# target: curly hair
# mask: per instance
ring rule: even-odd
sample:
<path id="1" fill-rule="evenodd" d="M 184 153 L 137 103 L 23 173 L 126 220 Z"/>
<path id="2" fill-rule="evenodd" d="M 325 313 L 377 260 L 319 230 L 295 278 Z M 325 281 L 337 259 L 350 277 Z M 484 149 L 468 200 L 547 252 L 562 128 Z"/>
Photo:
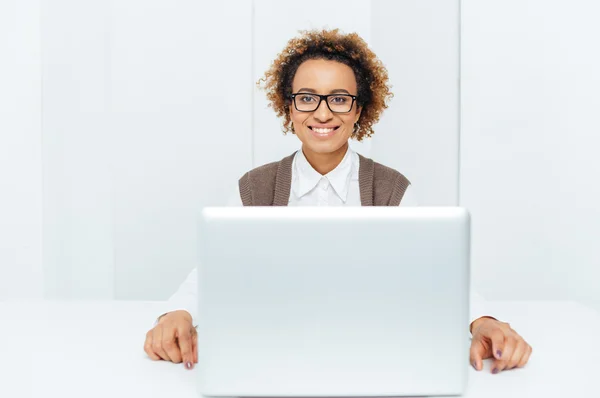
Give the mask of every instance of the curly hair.
<path id="1" fill-rule="evenodd" d="M 348 66 L 353 70 L 357 83 L 357 105 L 363 108 L 352 137 L 358 141 L 373 134 L 373 125 L 378 121 L 381 114 L 388 106 L 388 100 L 393 97 L 388 82 L 388 75 L 387 70 L 383 64 L 369 48 L 366 42 L 356 33 L 344 34 L 337 29 L 325 30 L 299 31 L 301 35 L 290 40 L 287 45 L 274 61 L 263 77 L 257 82 L 258 86 L 266 91 L 267 98 L 270 102 L 269 106 L 274 109 L 278 117 L 284 117 L 283 133 L 294 132 L 290 116 L 292 85 L 293 79 L 299 66 L 306 60 L 316 59 L 335 60 Z"/>

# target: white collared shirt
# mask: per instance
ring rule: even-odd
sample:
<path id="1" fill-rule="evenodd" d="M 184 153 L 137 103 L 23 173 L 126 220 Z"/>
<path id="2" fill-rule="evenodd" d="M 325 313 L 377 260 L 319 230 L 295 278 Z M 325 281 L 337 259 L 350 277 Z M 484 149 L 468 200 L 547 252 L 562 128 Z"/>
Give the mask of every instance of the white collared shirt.
<path id="1" fill-rule="evenodd" d="M 337 167 L 325 175 L 322 175 L 311 166 L 301 150 L 297 151 L 292 161 L 292 181 L 288 206 L 360 206 L 359 173 L 359 155 L 349 147 L 344 157 Z M 417 206 L 418 202 L 409 184 L 399 206 Z M 228 202 L 230 206 L 243 206 L 238 188 Z"/>
<path id="2" fill-rule="evenodd" d="M 310 164 L 301 150 L 297 151 L 292 162 L 292 184 L 288 206 L 361 206 L 358 176 L 359 172 L 359 158 L 357 153 L 349 148 L 338 166 L 333 170 L 325 175 L 318 173 Z M 197 325 L 197 271 L 195 267 L 177 291 L 167 302 L 167 307 L 164 312 L 179 310 L 187 310 L 192 316 L 194 325 Z M 471 291 L 471 305 L 470 312 L 472 321 L 484 315 L 483 308 L 483 298 Z M 418 203 L 411 185 L 409 185 L 401 201 L 400 206 L 417 206 Z M 238 186 L 228 202 L 228 206 L 243 206 Z"/>

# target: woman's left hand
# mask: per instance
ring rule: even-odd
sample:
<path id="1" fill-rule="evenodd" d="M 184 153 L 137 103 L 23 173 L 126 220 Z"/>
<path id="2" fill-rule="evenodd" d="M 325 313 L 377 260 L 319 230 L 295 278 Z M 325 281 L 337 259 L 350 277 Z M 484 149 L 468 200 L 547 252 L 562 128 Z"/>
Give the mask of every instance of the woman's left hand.
<path id="1" fill-rule="evenodd" d="M 493 373 L 498 373 L 501 371 L 525 366 L 529 359 L 532 352 L 532 347 L 518 334 L 512 329 L 508 323 L 502 322 L 492 318 L 487 318 L 483 317 L 474 321 L 472 325 L 472 339 L 470 353 L 470 361 L 473 367 L 478 371 L 483 369 L 483 359 L 495 358 L 491 368 Z"/>

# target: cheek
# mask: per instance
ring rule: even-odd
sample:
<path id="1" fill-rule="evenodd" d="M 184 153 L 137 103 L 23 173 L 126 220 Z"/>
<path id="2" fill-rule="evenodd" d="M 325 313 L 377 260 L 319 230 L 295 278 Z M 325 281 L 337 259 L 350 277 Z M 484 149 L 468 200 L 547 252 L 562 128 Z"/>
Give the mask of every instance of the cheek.
<path id="1" fill-rule="evenodd" d="M 347 114 L 349 115 L 344 115 L 342 119 L 345 126 L 349 129 L 353 130 L 355 121 L 356 119 L 356 114 Z"/>
<path id="2" fill-rule="evenodd" d="M 308 116 L 305 114 L 300 113 L 292 111 L 290 116 L 291 120 L 295 127 L 296 129 L 296 127 L 300 128 L 301 125 L 307 120 Z"/>

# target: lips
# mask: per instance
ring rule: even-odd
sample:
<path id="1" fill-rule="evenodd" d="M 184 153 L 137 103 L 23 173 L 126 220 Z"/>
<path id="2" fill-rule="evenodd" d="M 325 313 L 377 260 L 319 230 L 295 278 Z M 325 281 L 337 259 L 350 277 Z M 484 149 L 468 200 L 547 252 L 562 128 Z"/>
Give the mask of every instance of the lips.
<path id="1" fill-rule="evenodd" d="M 326 140 L 335 135 L 340 126 L 308 126 L 309 130 L 311 130 L 312 136 L 320 140 Z"/>
<path id="2" fill-rule="evenodd" d="M 331 133 L 339 128 L 339 126 L 331 126 L 323 127 L 309 126 L 309 129 L 318 134 L 322 134 L 326 135 Z"/>

